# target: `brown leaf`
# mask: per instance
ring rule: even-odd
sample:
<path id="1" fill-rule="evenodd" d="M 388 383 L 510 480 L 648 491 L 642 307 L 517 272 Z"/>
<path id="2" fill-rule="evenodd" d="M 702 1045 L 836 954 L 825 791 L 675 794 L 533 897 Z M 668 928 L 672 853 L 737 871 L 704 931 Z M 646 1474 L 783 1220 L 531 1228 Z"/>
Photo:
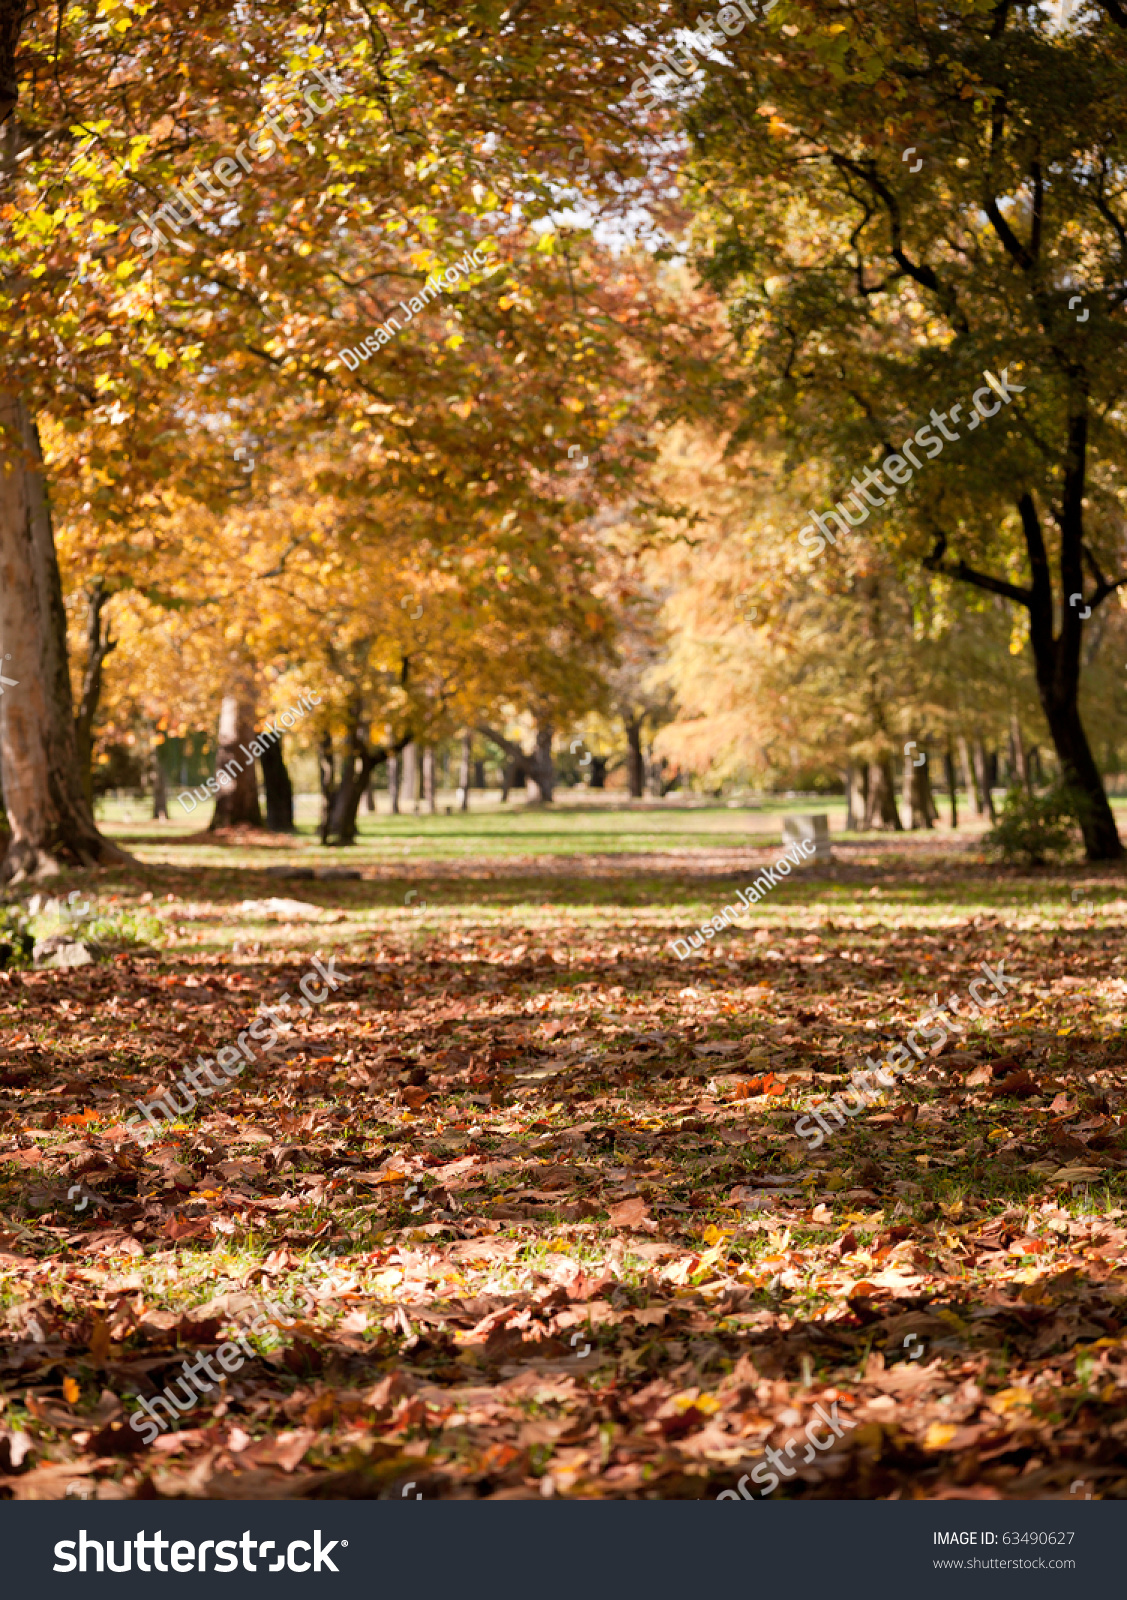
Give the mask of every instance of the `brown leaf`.
<path id="1" fill-rule="evenodd" d="M 270 1458 L 286 1472 L 293 1472 L 304 1457 L 318 1435 L 313 1428 L 307 1427 L 280 1433 L 270 1453 Z"/>
<path id="2" fill-rule="evenodd" d="M 87 1443 L 87 1449 L 96 1456 L 129 1455 L 140 1453 L 146 1449 L 143 1435 L 145 1430 L 135 1430 L 120 1418 L 112 1421 L 91 1436 Z"/>
<path id="3" fill-rule="evenodd" d="M 608 1209 L 609 1220 L 614 1227 L 655 1231 L 657 1225 L 650 1217 L 647 1202 L 639 1196 L 624 1201 Z"/>
<path id="4" fill-rule="evenodd" d="M 1023 1098 L 1040 1093 L 1040 1085 L 1027 1069 L 1023 1068 L 1011 1072 L 992 1088 L 992 1098 L 1011 1096 Z"/>

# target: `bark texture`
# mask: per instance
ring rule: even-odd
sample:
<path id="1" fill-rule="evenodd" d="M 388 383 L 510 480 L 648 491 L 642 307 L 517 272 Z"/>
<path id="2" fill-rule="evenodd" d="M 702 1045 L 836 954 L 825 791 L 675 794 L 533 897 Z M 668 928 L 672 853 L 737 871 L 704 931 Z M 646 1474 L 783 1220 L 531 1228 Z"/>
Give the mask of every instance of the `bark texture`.
<path id="1" fill-rule="evenodd" d="M 0 875 L 12 881 L 55 873 L 64 865 L 85 866 L 129 862 L 132 858 L 100 836 L 82 784 L 66 648 L 66 620 L 38 433 L 21 397 L 0 392 L 0 622 L 0 767 L 11 837 Z"/>
<path id="2" fill-rule="evenodd" d="M 110 637 L 108 622 L 103 613 L 110 597 L 102 577 L 96 577 L 87 588 L 88 609 L 87 618 L 87 659 L 81 696 L 75 720 L 77 754 L 84 793 L 89 806 L 93 809 L 93 729 L 101 693 L 104 662 L 118 643 Z"/>

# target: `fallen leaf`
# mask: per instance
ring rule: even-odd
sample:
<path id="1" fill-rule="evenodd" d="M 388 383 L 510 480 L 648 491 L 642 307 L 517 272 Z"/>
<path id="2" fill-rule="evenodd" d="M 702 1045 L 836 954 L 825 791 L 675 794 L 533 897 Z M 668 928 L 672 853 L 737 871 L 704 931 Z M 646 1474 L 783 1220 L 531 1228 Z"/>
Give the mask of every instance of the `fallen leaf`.
<path id="1" fill-rule="evenodd" d="M 639 1197 L 629 1199 L 607 1209 L 611 1224 L 616 1227 L 652 1230 L 657 1226 L 651 1219 L 646 1201 Z"/>

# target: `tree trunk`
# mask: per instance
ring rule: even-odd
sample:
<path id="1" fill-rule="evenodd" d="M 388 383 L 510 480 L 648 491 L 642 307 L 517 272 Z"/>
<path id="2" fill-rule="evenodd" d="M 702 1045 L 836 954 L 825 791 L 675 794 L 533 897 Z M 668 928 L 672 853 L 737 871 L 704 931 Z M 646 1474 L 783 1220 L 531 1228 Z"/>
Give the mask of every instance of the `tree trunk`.
<path id="1" fill-rule="evenodd" d="M 987 813 L 992 823 L 996 820 L 989 777 L 987 754 L 982 740 L 976 737 L 973 742 L 972 750 L 976 783 L 976 797 L 981 796 L 982 808 L 979 814 Z"/>
<path id="2" fill-rule="evenodd" d="M 390 814 L 399 814 L 400 808 L 400 785 L 401 765 L 398 753 L 393 753 L 388 757 L 387 772 Z"/>
<path id="3" fill-rule="evenodd" d="M 891 753 L 886 753 L 881 759 L 869 763 L 869 778 L 866 804 L 865 829 L 879 828 L 902 831 L 902 824 L 897 810 Z"/>
<path id="4" fill-rule="evenodd" d="M 429 744 L 422 747 L 421 758 L 422 796 L 424 806 L 428 814 L 435 815 L 437 807 L 435 757 L 433 746 Z"/>
<path id="5" fill-rule="evenodd" d="M 1016 710 L 1011 713 L 1010 735 L 1013 765 L 1018 782 L 1024 787 L 1027 793 L 1032 794 L 1028 762 L 1019 719 Z"/>
<path id="6" fill-rule="evenodd" d="M 525 767 L 531 803 L 553 804 L 556 778 L 552 749 L 554 730 L 550 723 L 538 723 L 536 731 L 536 742 L 532 758 L 526 762 Z"/>
<path id="7" fill-rule="evenodd" d="M 284 759 L 281 736 L 267 732 L 258 739 L 263 751 L 259 758 L 266 803 L 266 827 L 273 832 L 290 833 L 294 832 L 294 806 L 292 785 Z"/>
<path id="8" fill-rule="evenodd" d="M 914 759 L 907 751 L 904 756 L 903 783 L 903 799 L 906 825 L 910 830 L 931 829 L 934 821 L 934 806 L 931 800 L 927 760 L 916 766 L 918 755 L 926 753 L 921 750 Z"/>
<path id="9" fill-rule="evenodd" d="M 28 876 L 55 874 L 63 864 L 81 865 L 131 863 L 133 859 L 99 835 L 83 786 L 76 745 L 74 711 L 67 659 L 66 620 L 38 434 L 23 401 L 13 394 L 0 394 L 0 563 L 0 768 L 11 837 L 0 875 L 17 883 Z"/>
<path id="10" fill-rule="evenodd" d="M 926 766 L 922 770 L 921 785 L 924 803 L 926 808 L 926 826 L 931 829 L 939 823 L 939 814 L 930 779 L 930 768 Z"/>
<path id="11" fill-rule="evenodd" d="M 1086 384 L 1077 374 L 1068 392 L 1068 435 L 1059 488 L 1060 504 L 1051 512 L 1059 534 L 1058 557 L 1060 632 L 1054 636 L 1056 605 L 1050 557 L 1034 495 L 1021 491 L 1017 502 L 1028 558 L 1029 584 L 1025 587 L 945 559 L 947 536 L 942 533 L 925 565 L 991 593 L 999 594 L 1026 608 L 1039 697 L 1059 761 L 1063 782 L 1082 796 L 1079 816 L 1088 861 L 1121 860 L 1124 854 L 1113 814 L 1078 711 L 1084 618 L 1110 597 L 1122 579 L 1106 580 L 1085 543 L 1085 514 L 1087 503 L 1087 463 L 1090 397 Z M 1094 583 L 1083 610 L 1065 600 L 1085 594 L 1085 558 Z"/>
<path id="12" fill-rule="evenodd" d="M 151 769 L 153 792 L 153 820 L 168 819 L 166 779 L 155 740 L 151 752 Z"/>
<path id="13" fill-rule="evenodd" d="M 220 714 L 215 776 L 219 784 L 215 807 L 208 831 L 237 826 L 261 828 L 262 823 L 254 758 L 247 748 L 254 739 L 255 711 L 253 701 L 244 686 L 223 698 Z"/>
<path id="14" fill-rule="evenodd" d="M 589 772 L 589 786 L 593 789 L 605 790 L 609 758 L 592 754 Z"/>
<path id="15" fill-rule="evenodd" d="M 27 7 L 26 0 L 5 0 L 0 7 L 0 124 L 4 123 L 16 107 L 18 100 L 18 77 L 16 69 L 16 52 Z"/>
<path id="16" fill-rule="evenodd" d="M 911 751 L 905 751 L 903 756 L 901 798 L 904 826 L 908 831 L 914 831 L 920 828 L 922 824 L 915 801 L 915 772 Z"/>
<path id="17" fill-rule="evenodd" d="M 326 845 L 328 840 L 332 806 L 336 791 L 335 770 L 335 760 L 331 733 L 326 729 L 321 736 L 318 748 L 318 767 L 321 798 L 321 816 L 319 832 L 321 845 Z"/>
<path id="18" fill-rule="evenodd" d="M 628 744 L 627 765 L 627 775 L 628 789 L 631 798 L 641 798 L 644 792 L 645 766 L 641 743 L 643 718 L 623 715 L 623 721 Z"/>
<path id="19" fill-rule="evenodd" d="M 870 829 L 869 812 L 870 776 L 868 764 L 851 765 L 849 770 L 852 775 L 852 790 L 849 800 L 849 811 L 853 818 L 852 825 L 855 831 L 862 832 Z"/>
<path id="20" fill-rule="evenodd" d="M 459 810 L 464 812 L 469 810 L 469 796 L 472 766 L 472 736 L 469 730 L 464 730 L 461 736 L 461 742 L 457 800 Z"/>
<path id="21" fill-rule="evenodd" d="M 76 746 L 84 793 L 92 812 L 93 805 L 93 727 L 101 692 L 103 664 L 107 656 L 116 648 L 117 641 L 110 639 L 108 624 L 103 628 L 103 611 L 110 598 L 102 577 L 96 577 L 87 589 L 88 604 L 87 625 L 88 652 L 82 692 L 75 720 Z"/>
<path id="22" fill-rule="evenodd" d="M 348 745 L 342 758 L 340 783 L 331 796 L 327 821 L 322 830 L 322 843 L 348 847 L 354 845 L 358 832 L 357 820 L 361 800 L 370 780 L 374 767 L 387 758 L 388 753 L 384 746 L 370 747 L 365 736 L 367 729 L 354 714 L 349 723 Z"/>
<path id="23" fill-rule="evenodd" d="M 535 750 L 532 755 L 525 755 L 520 746 L 486 725 L 480 725 L 478 731 L 497 746 L 507 759 L 503 772 L 502 801 L 506 801 L 510 789 L 515 783 L 522 782 L 531 786 L 530 800 L 551 803 L 554 795 L 555 771 L 552 755 L 553 727 L 547 723 L 537 723 Z"/>
<path id="24" fill-rule="evenodd" d="M 842 775 L 843 786 L 846 803 L 846 814 L 844 824 L 845 831 L 861 831 L 864 825 L 865 807 L 864 793 L 862 781 L 864 771 L 851 761 Z"/>
<path id="25" fill-rule="evenodd" d="M 957 737 L 964 784 L 968 797 L 968 804 L 972 804 L 975 816 L 980 817 L 985 814 L 986 809 L 985 802 L 978 784 L 978 777 L 971 758 L 969 742 L 964 734 Z"/>
<path id="26" fill-rule="evenodd" d="M 958 827 L 957 787 L 955 766 L 952 754 L 950 739 L 948 737 L 944 757 L 945 779 L 948 792 L 950 815 L 950 827 L 954 832 Z"/>
<path id="27" fill-rule="evenodd" d="M 402 800 L 405 807 L 409 807 L 415 815 L 419 814 L 418 766 L 417 747 L 414 741 L 409 741 L 402 751 L 402 774 L 401 778 Z"/>
<path id="28" fill-rule="evenodd" d="M 938 821 L 938 814 L 930 779 L 930 762 L 928 758 L 921 766 L 913 768 L 911 797 L 913 810 L 914 826 L 927 830 L 932 830 Z"/>
<path id="29" fill-rule="evenodd" d="M 1055 749 L 1060 763 L 1063 782 L 1081 797 L 1079 820 L 1089 861 L 1121 859 L 1123 853 L 1114 818 L 1079 715 L 1077 705 L 1051 703 L 1052 719 L 1046 707 L 1046 715 Z"/>

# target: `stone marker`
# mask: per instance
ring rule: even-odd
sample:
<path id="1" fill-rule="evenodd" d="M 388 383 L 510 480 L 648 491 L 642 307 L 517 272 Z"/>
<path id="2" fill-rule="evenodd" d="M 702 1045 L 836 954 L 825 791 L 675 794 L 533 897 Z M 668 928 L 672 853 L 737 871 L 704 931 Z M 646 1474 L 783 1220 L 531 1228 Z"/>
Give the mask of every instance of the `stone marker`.
<path id="1" fill-rule="evenodd" d="M 833 860 L 829 833 L 828 818 L 825 814 L 787 816 L 783 822 L 783 841 L 785 845 L 797 845 L 811 840 L 815 843 L 814 861 L 829 861 Z"/>
<path id="2" fill-rule="evenodd" d="M 36 968 L 70 969 L 94 963 L 93 949 L 90 945 L 74 940 L 68 935 L 56 935 L 35 943 L 33 959 Z"/>

